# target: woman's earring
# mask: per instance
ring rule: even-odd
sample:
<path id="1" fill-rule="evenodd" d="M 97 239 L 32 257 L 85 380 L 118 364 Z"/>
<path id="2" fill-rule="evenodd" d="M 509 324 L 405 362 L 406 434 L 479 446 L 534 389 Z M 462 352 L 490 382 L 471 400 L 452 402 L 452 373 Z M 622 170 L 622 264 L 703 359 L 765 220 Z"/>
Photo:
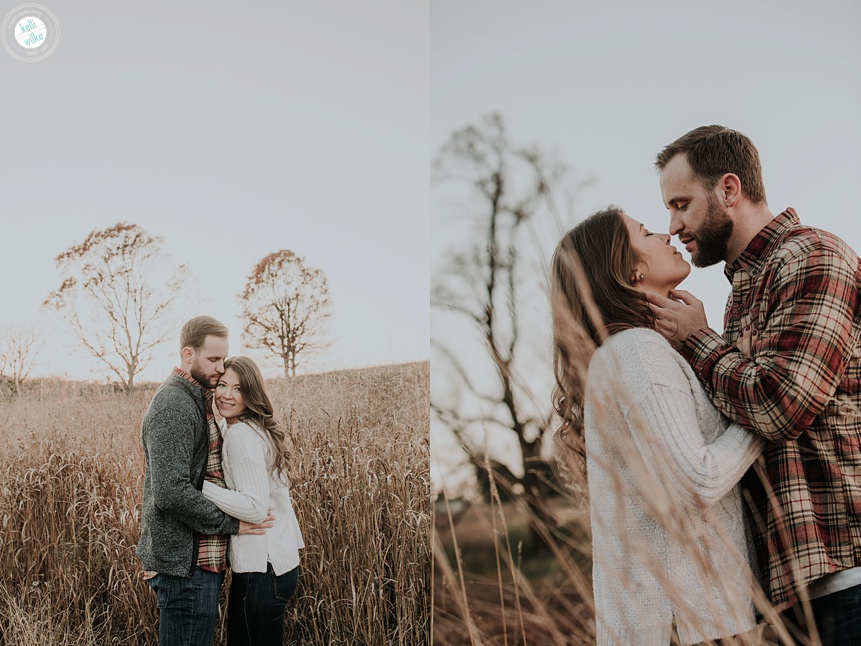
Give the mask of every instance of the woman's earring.
<path id="1" fill-rule="evenodd" d="M 638 278 L 641 281 L 643 281 L 645 277 L 643 273 L 639 271 Z"/>

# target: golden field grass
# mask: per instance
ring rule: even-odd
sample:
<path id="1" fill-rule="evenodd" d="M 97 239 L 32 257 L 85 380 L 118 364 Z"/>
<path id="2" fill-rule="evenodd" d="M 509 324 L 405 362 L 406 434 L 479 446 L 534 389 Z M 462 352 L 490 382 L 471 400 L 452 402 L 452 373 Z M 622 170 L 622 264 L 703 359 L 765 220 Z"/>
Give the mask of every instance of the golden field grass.
<path id="1" fill-rule="evenodd" d="M 434 516 L 434 571 L 433 620 L 434 644 L 510 645 L 525 644 L 594 644 L 594 608 L 591 602 L 591 550 L 588 534 L 588 508 L 578 510 L 568 498 L 547 499 L 546 511 L 560 520 L 562 527 L 547 528 L 557 544 L 557 551 L 548 550 L 529 528 L 527 509 L 519 501 L 487 503 L 476 501 L 451 508 L 443 499 L 436 502 Z"/>
<path id="2" fill-rule="evenodd" d="M 335 644 L 427 644 L 430 638 L 429 366 L 427 362 L 268 380 L 273 401 L 286 423 L 291 444 L 291 493 L 305 541 L 298 589 L 287 610 L 285 643 L 314 645 Z M 91 384 L 46 380 L 32 382 L 22 397 L 0 402 L 0 645 L 41 645 L 152 644 L 158 642 L 155 596 L 140 577 L 140 564 L 134 552 L 139 535 L 144 468 L 139 424 L 156 385 L 143 386 L 130 396 Z M 225 643 L 221 625 L 214 644 Z"/>
<path id="3" fill-rule="evenodd" d="M 585 497 L 564 494 L 544 501 L 543 515 L 555 519 L 555 523 L 545 525 L 535 533 L 529 528 L 530 510 L 519 501 L 472 501 L 452 508 L 443 498 L 435 503 L 432 534 L 433 552 L 433 645 L 506 646 L 591 646 L 596 643 L 595 608 L 591 581 L 592 557 L 588 501 Z M 776 646 L 778 642 L 774 629 L 766 625 L 756 634 L 725 642 L 741 646 Z M 821 642 L 802 639 L 782 643 L 815 646 Z M 671 644 L 679 645 L 678 637 L 674 632 Z M 620 580 L 619 585 L 627 588 L 629 581 Z M 671 588 L 672 582 L 663 581 Z"/>
<path id="4" fill-rule="evenodd" d="M 595 608 L 592 585 L 592 542 L 588 496 L 582 483 L 571 490 L 557 490 L 557 495 L 541 500 L 541 514 L 535 515 L 522 500 L 502 500 L 491 484 L 492 500 L 446 500 L 444 494 L 434 503 L 431 540 L 433 552 L 432 601 L 432 645 L 437 646 L 461 645 L 478 646 L 591 646 L 596 643 Z M 817 635 L 804 635 L 784 626 L 759 588 L 753 602 L 760 616 L 760 626 L 752 633 L 719 642 L 739 646 L 822 646 Z M 685 532 L 672 521 L 676 504 L 655 481 L 655 500 L 666 504 L 667 517 L 655 516 L 668 532 Z M 633 594 L 636 586 L 624 575 L 624 563 L 618 585 Z M 675 593 L 674 581 L 657 576 L 672 597 Z M 699 557 L 695 540 L 687 545 Z M 708 562 L 699 562 L 703 572 L 710 571 Z M 806 602 L 798 604 L 801 611 L 810 612 Z M 741 569 L 723 576 L 743 576 Z M 671 645 L 680 643 L 674 630 Z"/>

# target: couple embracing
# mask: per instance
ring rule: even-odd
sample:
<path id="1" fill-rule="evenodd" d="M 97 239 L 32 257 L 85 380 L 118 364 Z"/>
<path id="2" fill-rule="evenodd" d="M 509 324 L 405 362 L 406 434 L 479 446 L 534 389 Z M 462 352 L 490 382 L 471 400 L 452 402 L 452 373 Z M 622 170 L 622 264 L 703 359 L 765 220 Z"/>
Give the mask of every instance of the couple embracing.
<path id="1" fill-rule="evenodd" d="M 229 645 L 280 645 L 283 639 L 285 605 L 297 587 L 299 550 L 304 544 L 288 492 L 286 435 L 277 420 L 259 368 L 247 357 L 228 357 L 228 329 L 213 317 L 201 316 L 187 321 L 180 333 L 180 365 L 158 388 L 143 418 L 142 437 L 146 466 L 141 523 L 143 532 L 137 549 L 149 584 L 158 597 L 160 645 L 210 646 L 217 621 L 222 583 L 229 563 L 232 573 L 227 612 L 227 640 Z"/>
<path id="2" fill-rule="evenodd" d="M 669 644 L 674 624 L 680 643 L 759 643 L 757 610 L 764 613 L 781 643 L 861 644 L 861 266 L 857 255 L 836 235 L 802 224 L 792 207 L 774 217 L 767 206 L 758 152 L 746 135 L 721 126 L 702 126 L 680 137 L 657 154 L 661 195 L 670 217 L 670 234 L 654 234 L 615 206 L 590 216 L 563 237 L 551 262 L 556 386 L 554 401 L 563 423 L 556 437 L 561 453 L 582 466 L 588 483 L 593 544 L 593 580 L 598 644 Z M 723 262 L 731 288 L 721 335 L 709 327 L 701 301 L 677 288 L 691 268 L 669 241 L 676 234 L 699 267 Z"/>

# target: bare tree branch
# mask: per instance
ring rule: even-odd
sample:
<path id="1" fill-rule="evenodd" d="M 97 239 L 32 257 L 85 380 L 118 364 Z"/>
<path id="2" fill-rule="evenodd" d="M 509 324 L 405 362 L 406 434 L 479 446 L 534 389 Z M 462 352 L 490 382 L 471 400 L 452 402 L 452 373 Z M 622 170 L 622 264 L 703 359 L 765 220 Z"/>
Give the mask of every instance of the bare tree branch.
<path id="1" fill-rule="evenodd" d="M 453 351 L 436 339 L 431 339 L 431 345 L 449 362 L 460 378 L 462 382 L 470 392 L 478 398 L 490 404 L 497 404 L 499 400 L 497 395 L 488 394 L 481 391 L 473 382 L 471 377 L 461 361 Z"/>
<path id="2" fill-rule="evenodd" d="M 121 222 L 107 229 L 92 231 L 82 244 L 72 246 L 54 260 L 65 276 L 60 287 L 49 295 L 43 305 L 56 311 L 68 322 L 85 349 L 115 375 L 127 391 L 133 391 L 135 378 L 151 360 L 153 349 L 167 338 L 175 323 L 167 315 L 182 290 L 188 275 L 186 266 L 171 267 L 161 238 L 151 236 L 137 225 Z"/>
<path id="3" fill-rule="evenodd" d="M 524 313 L 523 294 L 533 293 L 543 284 L 544 274 L 528 266 L 523 246 L 529 243 L 525 224 L 555 215 L 550 198 L 551 186 L 559 182 L 567 170 L 535 147 L 518 148 L 509 141 L 503 118 L 497 114 L 486 116 L 480 124 L 455 131 L 433 165 L 434 182 L 467 182 L 473 189 L 474 200 L 464 207 L 464 215 L 480 226 L 481 237 L 465 245 L 462 240 L 453 241 L 442 270 L 434 273 L 430 304 L 438 311 L 453 313 L 452 321 L 476 327 L 484 346 L 484 365 L 466 361 L 461 347 L 454 347 L 446 337 L 433 337 L 432 346 L 443 365 L 449 366 L 454 383 L 473 397 L 472 406 L 453 401 L 441 401 L 437 394 L 430 403 L 435 416 L 452 431 L 479 469 L 481 452 L 473 440 L 483 430 L 489 434 L 514 435 L 520 447 L 524 476 L 518 481 L 524 491 L 533 496 L 547 487 L 535 473 L 540 470 L 542 441 L 551 430 L 552 410 L 548 396 L 546 408 L 537 414 L 529 410 L 530 390 L 517 379 Z M 494 374 L 492 392 L 478 383 Z M 482 404 L 482 415 L 471 413 L 477 401 Z M 475 351 L 468 356 L 483 356 Z"/>
<path id="4" fill-rule="evenodd" d="M 0 333 L 0 380 L 7 382 L 9 386 L 16 396 L 21 396 L 23 386 L 29 375 L 35 363 L 42 337 L 31 327 L 23 326 L 13 326 L 3 329 Z"/>
<path id="5" fill-rule="evenodd" d="M 289 250 L 281 250 L 265 257 L 254 267 L 243 291 L 238 297 L 242 308 L 241 316 L 245 321 L 243 336 L 250 346 L 267 350 L 282 359 L 285 376 L 294 376 L 302 358 L 326 346 L 322 338 L 325 321 L 330 317 L 330 303 L 327 278 L 323 271 L 308 267 L 302 259 Z"/>

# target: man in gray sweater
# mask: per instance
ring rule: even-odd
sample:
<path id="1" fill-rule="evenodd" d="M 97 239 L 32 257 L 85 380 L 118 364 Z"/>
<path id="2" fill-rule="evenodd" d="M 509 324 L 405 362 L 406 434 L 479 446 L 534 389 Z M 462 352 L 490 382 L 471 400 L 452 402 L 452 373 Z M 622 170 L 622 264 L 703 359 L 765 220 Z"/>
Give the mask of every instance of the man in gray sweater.
<path id="1" fill-rule="evenodd" d="M 224 513 L 201 494 L 204 479 L 224 487 L 221 459 L 221 436 L 212 414 L 212 392 L 224 370 L 223 362 L 228 352 L 227 328 L 213 317 L 201 316 L 190 320 L 183 326 L 180 339 L 181 363 L 157 390 L 145 414 L 142 426 L 142 440 L 146 463 L 142 515 L 142 534 L 137 550 L 150 585 L 157 595 L 159 611 L 159 641 L 162 646 L 207 646 L 211 644 L 217 619 L 221 586 L 227 565 L 228 534 L 262 534 L 272 525 L 271 517 L 258 526 L 242 522 Z"/>

